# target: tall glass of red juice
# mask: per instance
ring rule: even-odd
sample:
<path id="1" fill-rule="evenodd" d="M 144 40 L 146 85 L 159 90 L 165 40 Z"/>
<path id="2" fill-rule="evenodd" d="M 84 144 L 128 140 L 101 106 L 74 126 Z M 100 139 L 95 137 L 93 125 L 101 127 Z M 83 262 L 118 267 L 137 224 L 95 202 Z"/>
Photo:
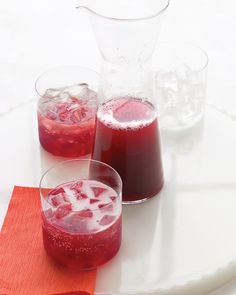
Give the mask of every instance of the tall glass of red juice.
<path id="1" fill-rule="evenodd" d="M 95 118 L 98 104 L 97 91 L 96 92 L 98 77 L 97 73 L 91 70 L 77 66 L 61 66 L 48 71 L 41 75 L 37 80 L 35 85 L 37 93 L 39 94 L 38 108 L 37 112 L 38 118 L 38 124 L 39 140 L 42 147 L 48 152 L 54 155 L 63 157 L 74 158 L 91 154 L 94 141 L 95 127 Z"/>
<path id="2" fill-rule="evenodd" d="M 48 255 L 53 261 L 66 267 L 79 270 L 94 269 L 112 259 L 118 252 L 121 244 L 122 226 L 121 214 L 122 208 L 121 196 L 122 184 L 119 174 L 111 167 L 101 162 L 87 159 L 75 159 L 66 161 L 60 163 L 45 172 L 40 182 L 42 225 L 43 241 L 45 250 Z"/>
<path id="3" fill-rule="evenodd" d="M 137 203 L 142 202 L 158 194 L 163 185 L 163 174 L 161 157 L 160 142 L 156 109 L 153 104 L 146 100 L 140 98 L 127 96 L 109 100 L 100 105 L 97 114 L 97 118 L 95 142 L 93 153 L 93 158 L 104 162 L 110 165 L 118 171 L 123 181 L 123 203 Z"/>

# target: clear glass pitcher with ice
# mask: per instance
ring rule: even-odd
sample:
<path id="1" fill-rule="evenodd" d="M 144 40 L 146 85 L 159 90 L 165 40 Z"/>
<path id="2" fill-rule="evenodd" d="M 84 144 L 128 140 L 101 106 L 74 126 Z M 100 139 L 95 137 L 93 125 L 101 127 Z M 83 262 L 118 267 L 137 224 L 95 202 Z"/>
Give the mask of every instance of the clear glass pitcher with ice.
<path id="1" fill-rule="evenodd" d="M 93 158 L 109 164 L 120 173 L 123 183 L 123 203 L 138 203 L 156 195 L 161 189 L 163 185 L 163 176 L 156 109 L 152 100 L 152 88 L 150 76 L 150 70 L 151 60 L 158 36 L 163 15 L 169 4 L 169 0 L 121 0 L 117 1 L 105 0 L 80 1 L 78 8 L 87 11 L 93 28 L 102 59 L 99 98 L 101 103 L 97 113 L 97 123 Z"/>

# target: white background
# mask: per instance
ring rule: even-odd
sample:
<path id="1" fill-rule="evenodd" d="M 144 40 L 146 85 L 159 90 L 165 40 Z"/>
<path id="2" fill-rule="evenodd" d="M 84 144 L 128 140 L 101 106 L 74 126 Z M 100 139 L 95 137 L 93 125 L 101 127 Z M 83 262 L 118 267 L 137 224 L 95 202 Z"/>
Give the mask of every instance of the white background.
<path id="1" fill-rule="evenodd" d="M 0 176 L 0 209 L 1 219 L 3 219 L 13 185 L 37 185 L 38 174 L 32 175 L 33 168 L 30 162 L 31 157 L 26 157 L 35 150 L 36 139 L 29 139 L 28 135 L 23 135 L 24 132 L 28 132 L 31 128 L 17 112 L 9 112 L 10 108 L 34 98 L 34 82 L 37 76 L 44 70 L 56 65 L 77 64 L 98 70 L 100 59 L 94 38 L 86 16 L 75 9 L 76 2 L 69 0 L 0 0 L 0 134 L 1 142 L 0 149 L 1 153 L 0 162 L 1 171 Z M 236 115 L 236 17 L 235 0 L 172 0 L 163 24 L 159 41 L 178 40 L 190 41 L 205 49 L 209 56 L 208 85 L 207 97 L 208 101 L 227 110 L 232 114 Z M 231 295 L 236 294 L 236 280 L 209 294 L 213 295 Z M 234 235 L 235 224 L 225 229 L 232 233 L 232 243 L 236 243 Z M 23 134 L 12 133 L 13 126 L 17 122 Z M 34 121 L 34 117 L 29 110 L 23 113 Z M 235 156 L 231 148 L 232 152 L 231 157 L 233 166 L 235 161 Z M 230 140 L 228 144 L 234 144 L 234 137 Z M 25 147 L 24 142 L 31 142 L 29 146 Z M 230 169 L 231 173 L 235 173 L 234 169 Z M 233 125 L 231 132 L 235 133 Z M 224 248 L 218 250 L 224 252 Z M 224 219 L 224 214 L 220 217 Z"/>

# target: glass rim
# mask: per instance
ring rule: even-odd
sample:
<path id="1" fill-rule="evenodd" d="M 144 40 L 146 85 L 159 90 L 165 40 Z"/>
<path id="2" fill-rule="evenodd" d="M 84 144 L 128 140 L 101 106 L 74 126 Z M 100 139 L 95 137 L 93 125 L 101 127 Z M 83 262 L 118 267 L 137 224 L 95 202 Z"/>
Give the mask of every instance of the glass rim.
<path id="1" fill-rule="evenodd" d="M 199 67 L 199 68 L 194 71 L 199 72 L 201 72 L 205 70 L 208 66 L 209 62 L 209 57 L 205 49 L 204 49 L 198 45 L 192 42 L 188 41 L 183 41 L 169 40 L 171 41 L 166 41 L 158 43 L 156 47 L 157 47 L 156 52 L 158 52 L 158 48 L 160 48 L 166 46 L 171 46 L 173 49 L 184 45 L 190 47 L 194 49 L 196 49 L 201 53 L 205 60 L 203 63 L 203 65 Z"/>
<path id="2" fill-rule="evenodd" d="M 45 94 L 44 93 L 40 93 L 42 92 L 38 90 L 38 83 L 46 74 L 55 72 L 56 74 L 56 70 L 63 69 L 78 69 L 78 70 L 90 72 L 96 75 L 99 80 L 99 73 L 91 68 L 78 65 L 60 65 L 58 66 L 57 66 L 49 68 L 41 73 L 36 79 L 34 83 L 34 88 L 37 94 L 41 97 Z"/>
<path id="3" fill-rule="evenodd" d="M 44 188 L 42 187 L 42 183 L 45 177 L 48 173 L 56 168 L 64 165 L 65 164 L 72 162 L 89 162 L 96 163 L 100 165 L 105 166 L 114 172 L 115 174 L 118 178 L 118 183 L 119 191 L 117 194 L 117 198 L 121 205 L 122 203 L 122 182 L 121 178 L 119 174 L 114 168 L 107 164 L 103 162 L 97 160 L 89 159 L 85 159 L 75 158 L 73 159 L 65 160 L 58 163 L 52 166 L 45 171 L 42 175 L 40 179 L 39 186 L 39 190 L 41 199 L 44 199 L 44 195 L 42 191 L 48 188 Z M 106 204 L 102 209 L 107 207 L 114 202 L 112 200 Z M 101 210 L 100 208 L 96 208 L 96 209 L 91 210 L 92 212 L 96 212 L 97 210 Z M 46 200 L 47 203 L 51 205 L 53 205 L 48 201 Z M 42 209 L 42 205 L 41 208 L 42 212 L 43 211 Z M 74 212 L 73 209 L 72 212 Z"/>
<path id="4" fill-rule="evenodd" d="M 161 8 L 156 12 L 150 15 L 145 16 L 143 17 L 131 18 L 127 18 L 111 17 L 104 14 L 102 14 L 92 9 L 84 4 L 83 4 L 76 6 L 76 9 L 83 9 L 87 10 L 91 13 L 98 17 L 109 20 L 114 21 L 121 22 L 125 22 L 125 21 L 129 22 L 142 21 L 148 20 L 156 17 L 160 15 L 165 12 L 165 11 L 168 7 L 170 3 L 170 0 L 165 0 L 165 3 L 164 3 L 162 8 Z"/>

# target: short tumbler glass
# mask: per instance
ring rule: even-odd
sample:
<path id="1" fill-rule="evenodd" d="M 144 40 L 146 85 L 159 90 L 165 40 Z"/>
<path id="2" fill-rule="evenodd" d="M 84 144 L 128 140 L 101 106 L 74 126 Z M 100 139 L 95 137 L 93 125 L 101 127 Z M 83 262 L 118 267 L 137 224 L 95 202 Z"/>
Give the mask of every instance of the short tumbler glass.
<path id="1" fill-rule="evenodd" d="M 172 41 L 158 44 L 153 59 L 154 96 L 156 100 L 160 127 L 163 129 L 175 129 L 179 130 L 188 128 L 194 125 L 202 119 L 204 114 L 206 90 L 206 85 L 208 58 L 206 52 L 192 43 Z"/>
<path id="2" fill-rule="evenodd" d="M 54 155 L 64 157 L 75 158 L 91 154 L 94 141 L 95 123 L 95 117 L 98 105 L 97 89 L 98 83 L 98 74 L 90 69 L 77 66 L 62 66 L 50 70 L 44 73 L 36 80 L 35 87 L 39 96 L 38 107 L 38 125 L 39 139 L 42 147 L 47 151 Z"/>
<path id="3" fill-rule="evenodd" d="M 75 159 L 62 162 L 46 171 L 42 177 L 40 183 L 43 242 L 47 254 L 56 262 L 67 267 L 79 270 L 93 269 L 107 262 L 116 255 L 121 245 L 122 227 L 122 217 L 121 219 L 122 205 L 121 195 L 122 189 L 122 183 L 119 174 L 111 167 L 101 162 L 87 159 Z"/>

